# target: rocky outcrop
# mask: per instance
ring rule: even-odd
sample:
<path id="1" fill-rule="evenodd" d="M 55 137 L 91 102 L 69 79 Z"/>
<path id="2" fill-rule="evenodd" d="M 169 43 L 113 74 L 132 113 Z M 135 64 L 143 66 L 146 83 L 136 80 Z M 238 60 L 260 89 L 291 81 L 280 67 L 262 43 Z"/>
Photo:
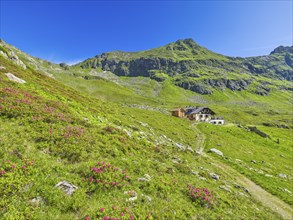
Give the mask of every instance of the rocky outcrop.
<path id="1" fill-rule="evenodd" d="M 231 79 L 219 78 L 217 79 L 209 79 L 199 80 L 185 79 L 181 80 L 179 79 L 175 84 L 180 87 L 196 92 L 200 94 L 212 94 L 213 92 L 213 88 L 215 89 L 219 89 L 223 90 L 227 88 L 233 91 L 240 91 L 248 89 L 248 87 L 252 82 L 252 80 L 246 79 Z"/>
<path id="2" fill-rule="evenodd" d="M 289 47 L 285 47 L 281 46 L 277 48 L 269 55 L 267 56 L 250 57 L 243 60 L 243 65 L 246 66 L 249 71 L 250 72 L 255 75 L 262 75 L 270 78 L 282 80 L 287 80 L 292 81 L 293 79 L 293 46 Z"/>
<path id="3" fill-rule="evenodd" d="M 19 66 L 25 70 L 26 68 L 26 66 L 18 57 L 13 51 L 9 51 L 8 55 L 9 59 L 10 60 L 15 63 L 15 64 Z"/>
<path id="4" fill-rule="evenodd" d="M 101 65 L 102 69 L 112 72 L 119 76 L 143 76 L 148 77 L 150 76 L 149 71 L 152 70 L 160 70 L 171 76 L 175 76 L 176 75 L 187 71 L 191 68 L 196 68 L 197 66 L 196 62 L 192 61 L 193 60 L 187 61 L 181 61 L 177 62 L 171 59 L 159 58 L 139 58 L 132 60 L 128 61 L 106 60 L 101 60 Z"/>
<path id="5" fill-rule="evenodd" d="M 289 53 L 293 53 L 293 46 L 280 46 L 276 48 L 269 54 L 273 55 L 272 54 Z"/>
<path id="6" fill-rule="evenodd" d="M 1 48 L 0 46 L 0 55 L 1 55 L 5 58 L 11 61 L 25 70 L 27 68 L 26 66 L 18 57 L 13 51 L 5 48 L 0 44 Z"/>
<path id="7" fill-rule="evenodd" d="M 217 79 L 206 79 L 204 80 L 205 84 L 206 84 L 215 88 L 227 88 L 233 91 L 237 91 L 246 90 L 251 83 L 253 81 L 249 79 L 231 79 L 219 78 Z"/>
<path id="8" fill-rule="evenodd" d="M 170 76 L 174 76 L 182 74 L 187 73 L 192 70 L 200 69 L 201 66 L 208 66 L 211 68 L 222 69 L 225 71 L 233 71 L 238 68 L 237 63 L 233 62 L 226 62 L 218 60 L 212 59 L 206 59 L 194 60 L 190 59 L 184 60 L 177 60 L 158 57 L 143 57 L 131 60 L 108 59 L 107 55 L 103 54 L 97 57 L 100 62 L 100 66 L 103 70 L 110 71 L 114 73 L 119 76 L 142 76 L 149 77 L 149 70 L 159 70 L 164 72 Z M 91 60 L 88 60 L 86 65 L 84 67 L 92 66 L 94 64 L 89 62 L 95 62 L 95 59 Z M 244 71 L 246 70 L 239 67 Z"/>
<path id="9" fill-rule="evenodd" d="M 197 83 L 192 81 L 185 81 L 181 82 L 175 83 L 176 85 L 185 89 L 193 91 L 200 94 L 212 94 L 213 92 L 213 90 L 209 88 L 209 87 L 205 85 L 200 83 L 201 82 Z"/>
<path id="10" fill-rule="evenodd" d="M 262 96 L 266 96 L 269 95 L 269 94 L 271 90 L 272 89 L 264 85 L 259 84 L 261 85 L 258 85 L 255 89 L 254 93 Z"/>

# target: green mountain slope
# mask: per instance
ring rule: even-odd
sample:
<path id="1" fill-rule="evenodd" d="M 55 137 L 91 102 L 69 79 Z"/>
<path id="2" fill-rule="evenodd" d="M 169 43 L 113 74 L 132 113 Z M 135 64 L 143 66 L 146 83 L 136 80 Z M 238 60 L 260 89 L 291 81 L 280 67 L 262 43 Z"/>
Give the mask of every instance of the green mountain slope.
<path id="1" fill-rule="evenodd" d="M 120 51 L 107 53 L 102 54 L 78 64 L 76 66 L 84 68 L 98 68 L 112 72 L 119 76 L 143 76 L 152 78 L 158 81 L 164 81 L 168 76 L 172 77 L 174 84 L 183 88 L 194 91 L 201 94 L 212 94 L 216 89 L 221 90 L 229 89 L 233 91 L 242 90 L 249 90 L 261 95 L 266 95 L 271 91 L 271 87 L 270 79 L 281 79 L 292 80 L 293 71 L 292 64 L 292 47 L 284 47 L 283 50 L 277 49 L 273 53 L 268 56 L 249 58 L 236 58 L 228 57 L 214 53 L 198 45 L 191 39 L 180 40 L 165 46 L 146 51 L 129 53 Z M 264 84 L 262 79 L 258 78 L 259 75 L 269 78 Z M 287 89 L 292 89 L 292 87 L 286 85 L 280 88 Z M 255 87 L 255 83 L 257 88 L 255 92 L 252 88 Z"/>
<path id="2" fill-rule="evenodd" d="M 164 81 L 153 80 L 148 77 L 119 77 L 115 74 L 98 68 L 92 69 L 62 66 L 32 57 L 2 42 L 0 58 L 0 144 L 2 150 L 0 156 L 0 185 L 1 189 L 0 210 L 0 217 L 6 219 L 85 219 L 87 215 L 92 219 L 101 219 L 107 215 L 114 218 L 129 219 L 131 215 L 136 219 L 143 219 L 148 216 L 154 219 L 236 219 L 240 218 L 279 219 L 283 213 L 263 206 L 261 200 L 252 192 L 246 192 L 242 181 L 228 170 L 222 169 L 220 164 L 225 164 L 250 179 L 269 192 L 292 206 L 291 186 L 292 176 L 290 169 L 292 159 L 292 141 L 290 137 L 292 130 L 292 93 L 286 89 L 278 90 L 281 86 L 290 86 L 289 82 L 261 76 L 252 76 L 269 83 L 273 88 L 267 96 L 258 95 L 248 90 L 237 91 L 216 89 L 211 95 L 202 95 L 176 86 L 171 76 L 167 75 Z M 168 111 L 173 107 L 186 105 L 207 105 L 226 118 L 228 125 L 221 127 L 204 124 L 196 125 L 189 121 L 170 116 Z M 69 197 L 61 190 L 54 187 L 57 183 L 65 179 L 79 188 Z M 195 198 L 189 190 L 187 183 L 199 189 L 206 188 L 215 199 Z M 100 168 L 97 162 L 109 163 L 116 167 L 101 175 L 94 173 L 92 167 Z M 250 125 L 257 125 L 259 129 L 270 135 L 270 139 L 265 139 L 246 129 Z M 9 72 L 26 81 L 25 85 L 10 81 L 5 74 Z M 219 149 L 226 155 L 222 157 L 209 153 L 210 147 Z M 198 155 L 195 151 L 203 147 L 206 156 Z M 293 210 L 289 208 L 283 218 L 288 217 Z M 97 180 L 105 180 L 102 185 Z M 214 174 L 220 176 L 217 181 Z"/>
<path id="3" fill-rule="evenodd" d="M 247 65 L 250 71 L 255 74 L 262 75 L 266 75 L 264 76 L 280 79 L 284 79 L 292 81 L 293 79 L 293 46 L 289 47 L 283 47 L 281 46 L 272 51 L 270 55 L 257 57 L 247 58 L 245 61 L 245 65 Z"/>
<path id="4" fill-rule="evenodd" d="M 94 97 L 107 101 L 121 103 L 132 107 L 145 109 L 168 113 L 170 109 L 177 106 L 198 105 L 208 105 L 214 108 L 218 114 L 223 116 L 230 122 L 246 124 L 254 124 L 284 127 L 292 126 L 292 119 L 291 115 L 292 107 L 292 93 L 290 90 L 293 84 L 288 81 L 272 79 L 262 76 L 256 76 L 249 74 L 242 74 L 230 73 L 241 82 L 250 81 L 251 83 L 246 90 L 216 89 L 209 95 L 204 95 L 196 93 L 190 90 L 186 90 L 175 85 L 180 82 L 184 85 L 189 85 L 191 81 L 198 82 L 194 77 L 180 76 L 175 81 L 173 77 L 166 76 L 165 81 L 160 81 L 146 77 L 122 77 L 100 68 L 95 68 L 83 69 L 78 66 L 70 66 L 54 64 L 28 55 L 6 43 L 2 42 L 1 47 L 14 56 L 16 56 L 11 61 L 24 63 L 29 67 L 36 69 L 61 82 L 82 92 L 86 92 Z M 206 75 L 198 78 L 204 82 L 217 82 L 210 76 Z"/>

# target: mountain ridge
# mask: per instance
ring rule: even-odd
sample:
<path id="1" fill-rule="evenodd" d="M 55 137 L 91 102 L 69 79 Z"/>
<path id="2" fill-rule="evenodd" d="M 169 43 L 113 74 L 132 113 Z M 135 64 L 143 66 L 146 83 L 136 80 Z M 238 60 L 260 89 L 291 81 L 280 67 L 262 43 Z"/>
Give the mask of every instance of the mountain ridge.
<path id="1" fill-rule="evenodd" d="M 263 56 L 244 58 L 234 57 L 230 57 L 215 53 L 199 45 L 193 40 L 189 38 L 170 43 L 164 46 L 148 50 L 135 52 L 128 52 L 118 51 L 102 53 L 72 66 L 63 63 L 57 64 L 52 64 L 56 70 L 60 68 L 68 72 L 73 71 L 91 72 L 91 70 L 98 70 L 111 72 L 118 76 L 136 77 L 143 76 L 161 82 L 168 80 L 177 86 L 201 94 L 209 95 L 218 90 L 223 92 L 227 89 L 234 91 L 238 91 L 247 90 L 253 93 L 265 96 L 269 94 L 273 89 L 285 89 L 292 90 L 292 86 L 284 81 L 293 81 L 293 55 L 292 50 L 293 46 L 289 47 L 280 46 L 273 50 L 271 54 Z M 20 55 L 28 62 L 33 64 L 36 68 L 40 68 L 49 75 L 51 70 L 37 63 L 42 63 L 47 62 L 40 59 L 33 58 L 19 51 Z M 1 53 L 5 53 L 5 45 L 9 46 L 3 42 Z M 279 86 L 277 81 L 283 81 L 286 85 Z M 10 58 L 19 62 L 22 62 L 21 59 Z"/>
<path id="2" fill-rule="evenodd" d="M 119 76 L 137 77 L 138 76 L 149 77 L 158 81 L 164 81 L 167 77 L 171 77 L 175 85 L 201 94 L 212 94 L 217 89 L 223 90 L 228 89 L 233 91 L 238 90 L 248 90 L 249 88 L 256 93 L 262 95 L 268 95 L 271 89 L 267 86 L 260 83 L 256 88 L 251 88 L 250 84 L 257 79 L 258 76 L 263 76 L 268 79 L 293 81 L 293 55 L 292 50 L 293 46 L 289 47 L 285 47 L 281 46 L 275 49 L 271 54 L 263 56 L 244 58 L 234 57 L 230 57 L 215 53 L 197 44 L 191 39 L 184 39 L 160 47 L 145 51 L 126 53 L 128 52 L 110 52 L 95 56 L 75 65 L 84 69 L 93 68 L 91 69 L 99 68 L 105 71 L 109 71 Z"/>

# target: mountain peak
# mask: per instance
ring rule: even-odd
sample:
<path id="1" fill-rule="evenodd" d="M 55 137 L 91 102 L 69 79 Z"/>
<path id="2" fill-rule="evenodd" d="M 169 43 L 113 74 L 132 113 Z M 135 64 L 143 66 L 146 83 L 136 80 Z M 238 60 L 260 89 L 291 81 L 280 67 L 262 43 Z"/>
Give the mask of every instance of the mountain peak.
<path id="1" fill-rule="evenodd" d="M 269 54 L 273 54 L 288 53 L 293 53 L 293 46 L 280 46 L 276 48 Z"/>
<path id="2" fill-rule="evenodd" d="M 182 39 L 178 40 L 174 43 L 169 44 L 172 45 L 174 50 L 187 50 L 191 48 L 192 49 L 197 49 L 201 47 L 194 41 L 194 40 L 190 38 L 185 38 L 187 39 Z"/>
<path id="3" fill-rule="evenodd" d="M 175 42 L 176 43 L 184 43 L 189 45 L 193 45 L 196 44 L 195 41 L 191 38 L 188 38 L 184 39 L 180 39 Z"/>

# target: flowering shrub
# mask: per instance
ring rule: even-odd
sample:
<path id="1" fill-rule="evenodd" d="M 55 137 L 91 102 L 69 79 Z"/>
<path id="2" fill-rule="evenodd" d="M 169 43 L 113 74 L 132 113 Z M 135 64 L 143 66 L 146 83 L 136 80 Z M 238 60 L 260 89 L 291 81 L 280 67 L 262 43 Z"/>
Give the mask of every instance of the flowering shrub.
<path id="1" fill-rule="evenodd" d="M 84 131 L 84 128 L 83 127 L 73 126 L 68 126 L 64 129 L 63 136 L 65 139 L 74 138 L 79 138 L 83 135 Z"/>
<path id="2" fill-rule="evenodd" d="M 127 207 L 112 206 L 112 208 L 106 209 L 102 207 L 101 209 L 100 207 L 96 215 L 97 216 L 91 217 L 88 214 L 85 218 L 85 220 L 94 220 L 98 219 L 103 220 L 125 220 L 144 219 L 153 219 L 152 215 L 148 212 L 140 215 L 139 217 L 135 218 L 134 213 L 131 212 L 130 209 L 126 208 Z"/>
<path id="3" fill-rule="evenodd" d="M 30 176 L 32 172 L 32 167 L 34 163 L 33 161 L 25 160 L 21 162 L 23 163 L 18 164 L 14 163 L 9 160 L 8 159 L 5 163 L 0 165 L 0 212 L 5 213 L 9 207 L 9 204 L 12 203 L 15 197 L 18 197 L 19 192 L 23 189 L 24 186 L 28 184 L 30 180 Z"/>
<path id="4" fill-rule="evenodd" d="M 0 115 L 4 115 L 8 117 L 9 118 L 21 116 L 22 112 L 28 112 L 30 104 L 34 101 L 35 97 L 34 97 L 26 92 L 23 92 L 13 88 L 8 87 L 0 89 Z"/>
<path id="5" fill-rule="evenodd" d="M 188 184 L 187 186 L 188 188 L 188 194 L 191 198 L 193 202 L 202 206 L 210 207 L 212 206 L 214 202 L 214 198 L 213 196 L 207 188 L 201 188 L 195 187 L 191 185 Z"/>
<path id="6" fill-rule="evenodd" d="M 53 125 L 47 127 L 47 133 L 48 135 L 44 138 L 42 135 L 42 141 L 44 146 L 48 146 L 52 154 L 60 157 L 68 159 L 68 161 L 72 162 L 76 162 L 81 160 L 82 156 L 86 154 L 91 148 L 93 142 L 91 141 L 92 139 L 91 133 L 85 128 L 81 126 L 75 126 L 69 125 L 65 126 L 53 124 Z"/>
<path id="7" fill-rule="evenodd" d="M 127 175 L 126 171 L 124 171 L 119 168 L 112 165 L 108 163 L 102 162 L 97 162 L 97 166 L 90 167 L 90 172 L 86 174 L 83 174 L 83 176 L 82 180 L 88 185 L 89 189 L 89 191 L 94 191 L 99 188 L 102 189 L 108 189 L 119 188 L 119 189 L 123 187 L 130 181 L 130 177 Z"/>
<path id="8" fill-rule="evenodd" d="M 72 120 L 68 115 L 63 114 L 68 111 L 68 106 L 67 106 L 60 102 L 54 101 L 49 101 L 45 102 L 45 101 L 42 97 L 33 95 L 27 92 L 17 89 L 9 87 L 4 88 L 0 88 L 0 116 L 4 116 L 8 118 L 16 118 L 21 117 L 22 119 L 25 115 L 30 117 L 32 122 L 41 120 L 47 122 L 47 123 L 52 122 L 61 122 L 59 121 L 71 122 Z"/>

